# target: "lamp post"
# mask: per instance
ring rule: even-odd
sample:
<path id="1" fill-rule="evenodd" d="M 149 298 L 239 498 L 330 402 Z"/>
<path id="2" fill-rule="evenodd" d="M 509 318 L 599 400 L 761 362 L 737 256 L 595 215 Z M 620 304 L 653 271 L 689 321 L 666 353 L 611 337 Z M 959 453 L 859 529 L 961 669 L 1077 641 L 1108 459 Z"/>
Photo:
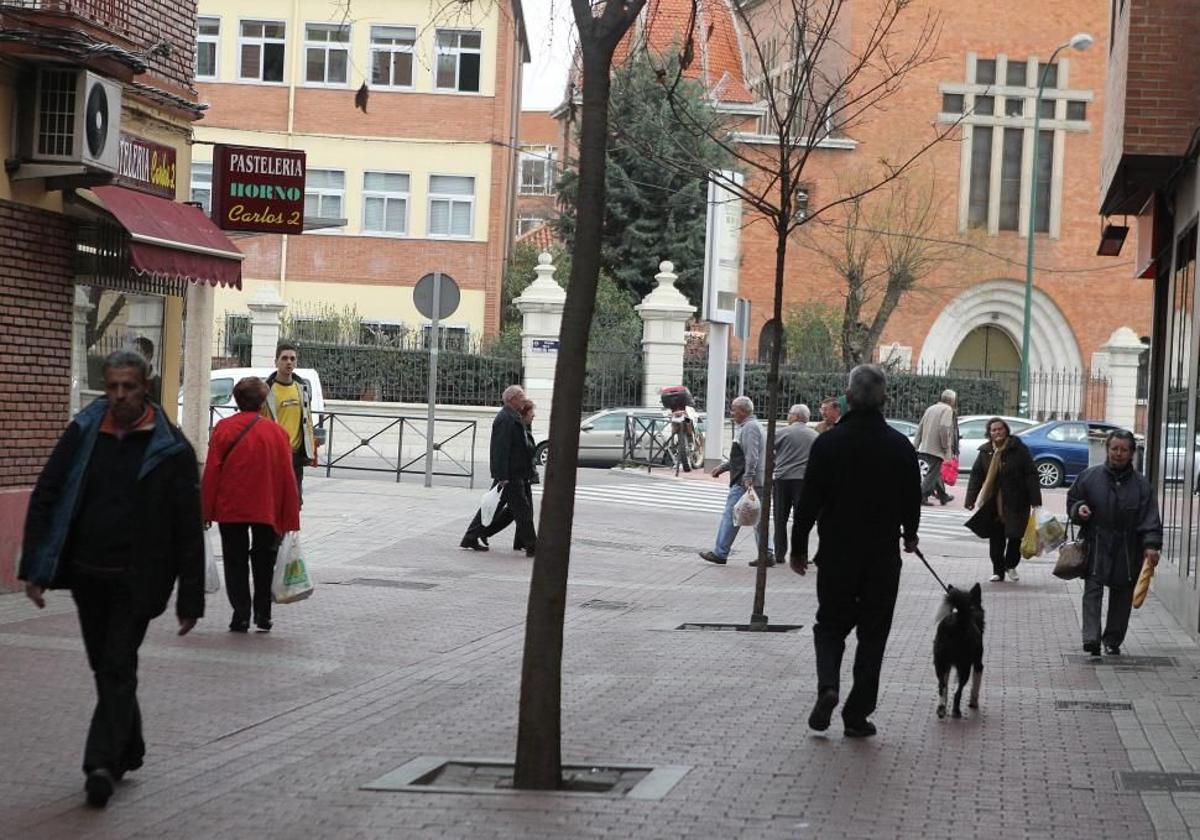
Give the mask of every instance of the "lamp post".
<path id="1" fill-rule="evenodd" d="M 1032 159 L 1030 177 L 1030 187 L 1024 301 L 1024 312 L 1020 368 L 1020 392 L 1018 414 L 1023 417 L 1029 416 L 1029 362 L 1036 216 L 1037 208 L 1037 180 L 1040 137 L 1040 107 L 1048 72 L 1059 52 L 1068 47 L 1080 51 L 1088 49 L 1094 42 L 1094 38 L 1088 33 L 1078 33 L 1067 42 L 1059 45 L 1053 52 L 1040 73 L 1034 110 Z"/>

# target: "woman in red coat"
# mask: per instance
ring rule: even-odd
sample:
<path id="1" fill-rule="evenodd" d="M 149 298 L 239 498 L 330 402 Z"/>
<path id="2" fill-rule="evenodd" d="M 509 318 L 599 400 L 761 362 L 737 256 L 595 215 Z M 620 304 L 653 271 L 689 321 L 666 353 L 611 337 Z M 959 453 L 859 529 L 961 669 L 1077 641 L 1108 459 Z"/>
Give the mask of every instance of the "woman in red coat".
<path id="1" fill-rule="evenodd" d="M 267 397 L 267 386 L 259 377 L 247 377 L 239 381 L 232 392 L 240 413 L 220 421 L 212 431 L 202 483 L 203 515 L 207 528 L 213 521 L 219 524 L 228 597 L 233 610 L 230 631 L 247 633 L 252 616 L 257 629 L 264 632 L 271 630 L 271 586 L 280 535 L 299 530 L 299 499 L 292 463 L 292 451 L 288 434 L 280 425 L 262 417 L 259 412 Z M 254 586 L 252 603 L 248 577 L 252 569 Z"/>

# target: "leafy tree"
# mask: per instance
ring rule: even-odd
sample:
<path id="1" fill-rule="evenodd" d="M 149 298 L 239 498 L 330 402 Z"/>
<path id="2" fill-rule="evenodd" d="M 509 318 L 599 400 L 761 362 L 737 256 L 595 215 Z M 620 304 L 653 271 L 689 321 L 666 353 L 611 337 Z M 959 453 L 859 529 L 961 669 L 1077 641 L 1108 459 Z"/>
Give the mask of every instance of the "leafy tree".
<path id="1" fill-rule="evenodd" d="M 708 169 L 728 168 L 731 158 L 720 144 L 691 130 L 672 117 L 671 106 L 656 68 L 664 61 L 677 61 L 677 51 L 655 60 L 640 50 L 613 72 L 608 148 L 606 160 L 607 190 L 602 239 L 602 269 L 639 300 L 652 290 L 658 263 L 669 258 L 676 266 L 677 286 L 695 305 L 701 302 L 704 257 L 707 183 L 703 175 Z M 567 243 L 572 244 L 575 236 L 578 176 L 568 170 L 558 184 L 563 212 L 555 224 Z M 685 79 L 673 95 L 685 98 L 690 109 L 707 117 L 713 111 L 700 83 Z M 678 152 L 680 146 L 695 165 L 691 172 L 662 166 L 655 157 Z"/>
<path id="2" fill-rule="evenodd" d="M 790 307 L 784 319 L 784 341 L 789 366 L 794 369 L 824 371 L 839 369 L 841 361 L 837 336 L 841 335 L 841 315 L 831 306 L 815 302 Z"/>

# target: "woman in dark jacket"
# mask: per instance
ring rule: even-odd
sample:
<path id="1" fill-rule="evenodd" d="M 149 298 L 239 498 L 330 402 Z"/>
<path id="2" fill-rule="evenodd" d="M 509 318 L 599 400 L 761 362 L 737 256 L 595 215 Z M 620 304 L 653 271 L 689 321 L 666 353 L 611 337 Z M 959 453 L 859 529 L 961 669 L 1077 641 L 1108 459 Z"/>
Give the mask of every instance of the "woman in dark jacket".
<path id="1" fill-rule="evenodd" d="M 1154 493 L 1149 481 L 1131 466 L 1135 443 L 1133 435 L 1126 430 L 1113 430 L 1106 439 L 1106 464 L 1085 469 L 1075 480 L 1068 493 L 1068 512 L 1072 520 L 1082 526 L 1080 535 L 1085 544 L 1089 560 L 1089 572 L 1084 585 L 1082 625 L 1083 649 L 1098 657 L 1102 639 L 1108 655 L 1118 655 L 1128 627 L 1134 589 L 1144 562 L 1156 567 L 1162 542 L 1162 526 Z M 1107 620 L 1102 637 L 1100 621 L 1104 587 L 1110 588 Z"/>
<path id="2" fill-rule="evenodd" d="M 1024 442 L 1011 434 L 1010 426 L 1003 420 L 995 416 L 988 421 L 988 441 L 981 446 L 970 476 L 965 505 L 967 510 L 979 509 L 966 524 L 978 536 L 988 538 L 993 571 L 991 582 L 1003 582 L 1006 574 L 1011 581 L 1020 580 L 1016 568 L 1020 560 L 1020 545 L 1032 508 L 1042 505 L 1040 487 L 1032 457 Z"/>

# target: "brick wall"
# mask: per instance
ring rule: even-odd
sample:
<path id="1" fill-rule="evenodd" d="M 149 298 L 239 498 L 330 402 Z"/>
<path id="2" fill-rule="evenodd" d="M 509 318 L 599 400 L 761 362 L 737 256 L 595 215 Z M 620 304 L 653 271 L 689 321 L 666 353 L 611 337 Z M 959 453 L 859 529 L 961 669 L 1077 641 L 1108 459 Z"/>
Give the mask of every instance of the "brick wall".
<path id="1" fill-rule="evenodd" d="M 1124 154 L 1182 155 L 1200 116 L 1200 61 L 1196 60 L 1194 50 L 1200 34 L 1200 15 L 1194 0 L 1125 0 L 1126 9 L 1123 16 L 1128 18 L 1126 77 L 1127 81 L 1124 105 Z"/>
<path id="2" fill-rule="evenodd" d="M 73 228 L 65 217 L 0 200 L 0 427 L 4 441 L 0 461 L 0 488 L 32 485 L 65 425 L 69 414 L 71 367 L 71 324 L 73 297 Z"/>
<path id="3" fill-rule="evenodd" d="M 152 55 L 148 57 L 150 78 L 143 77 L 139 80 L 153 84 L 155 80 L 189 90 L 193 89 L 196 33 L 196 0 L 135 0 L 131 5 L 131 23 L 128 35 L 135 43 L 148 48 L 165 39 L 171 46 L 169 55 L 162 57 Z"/>

